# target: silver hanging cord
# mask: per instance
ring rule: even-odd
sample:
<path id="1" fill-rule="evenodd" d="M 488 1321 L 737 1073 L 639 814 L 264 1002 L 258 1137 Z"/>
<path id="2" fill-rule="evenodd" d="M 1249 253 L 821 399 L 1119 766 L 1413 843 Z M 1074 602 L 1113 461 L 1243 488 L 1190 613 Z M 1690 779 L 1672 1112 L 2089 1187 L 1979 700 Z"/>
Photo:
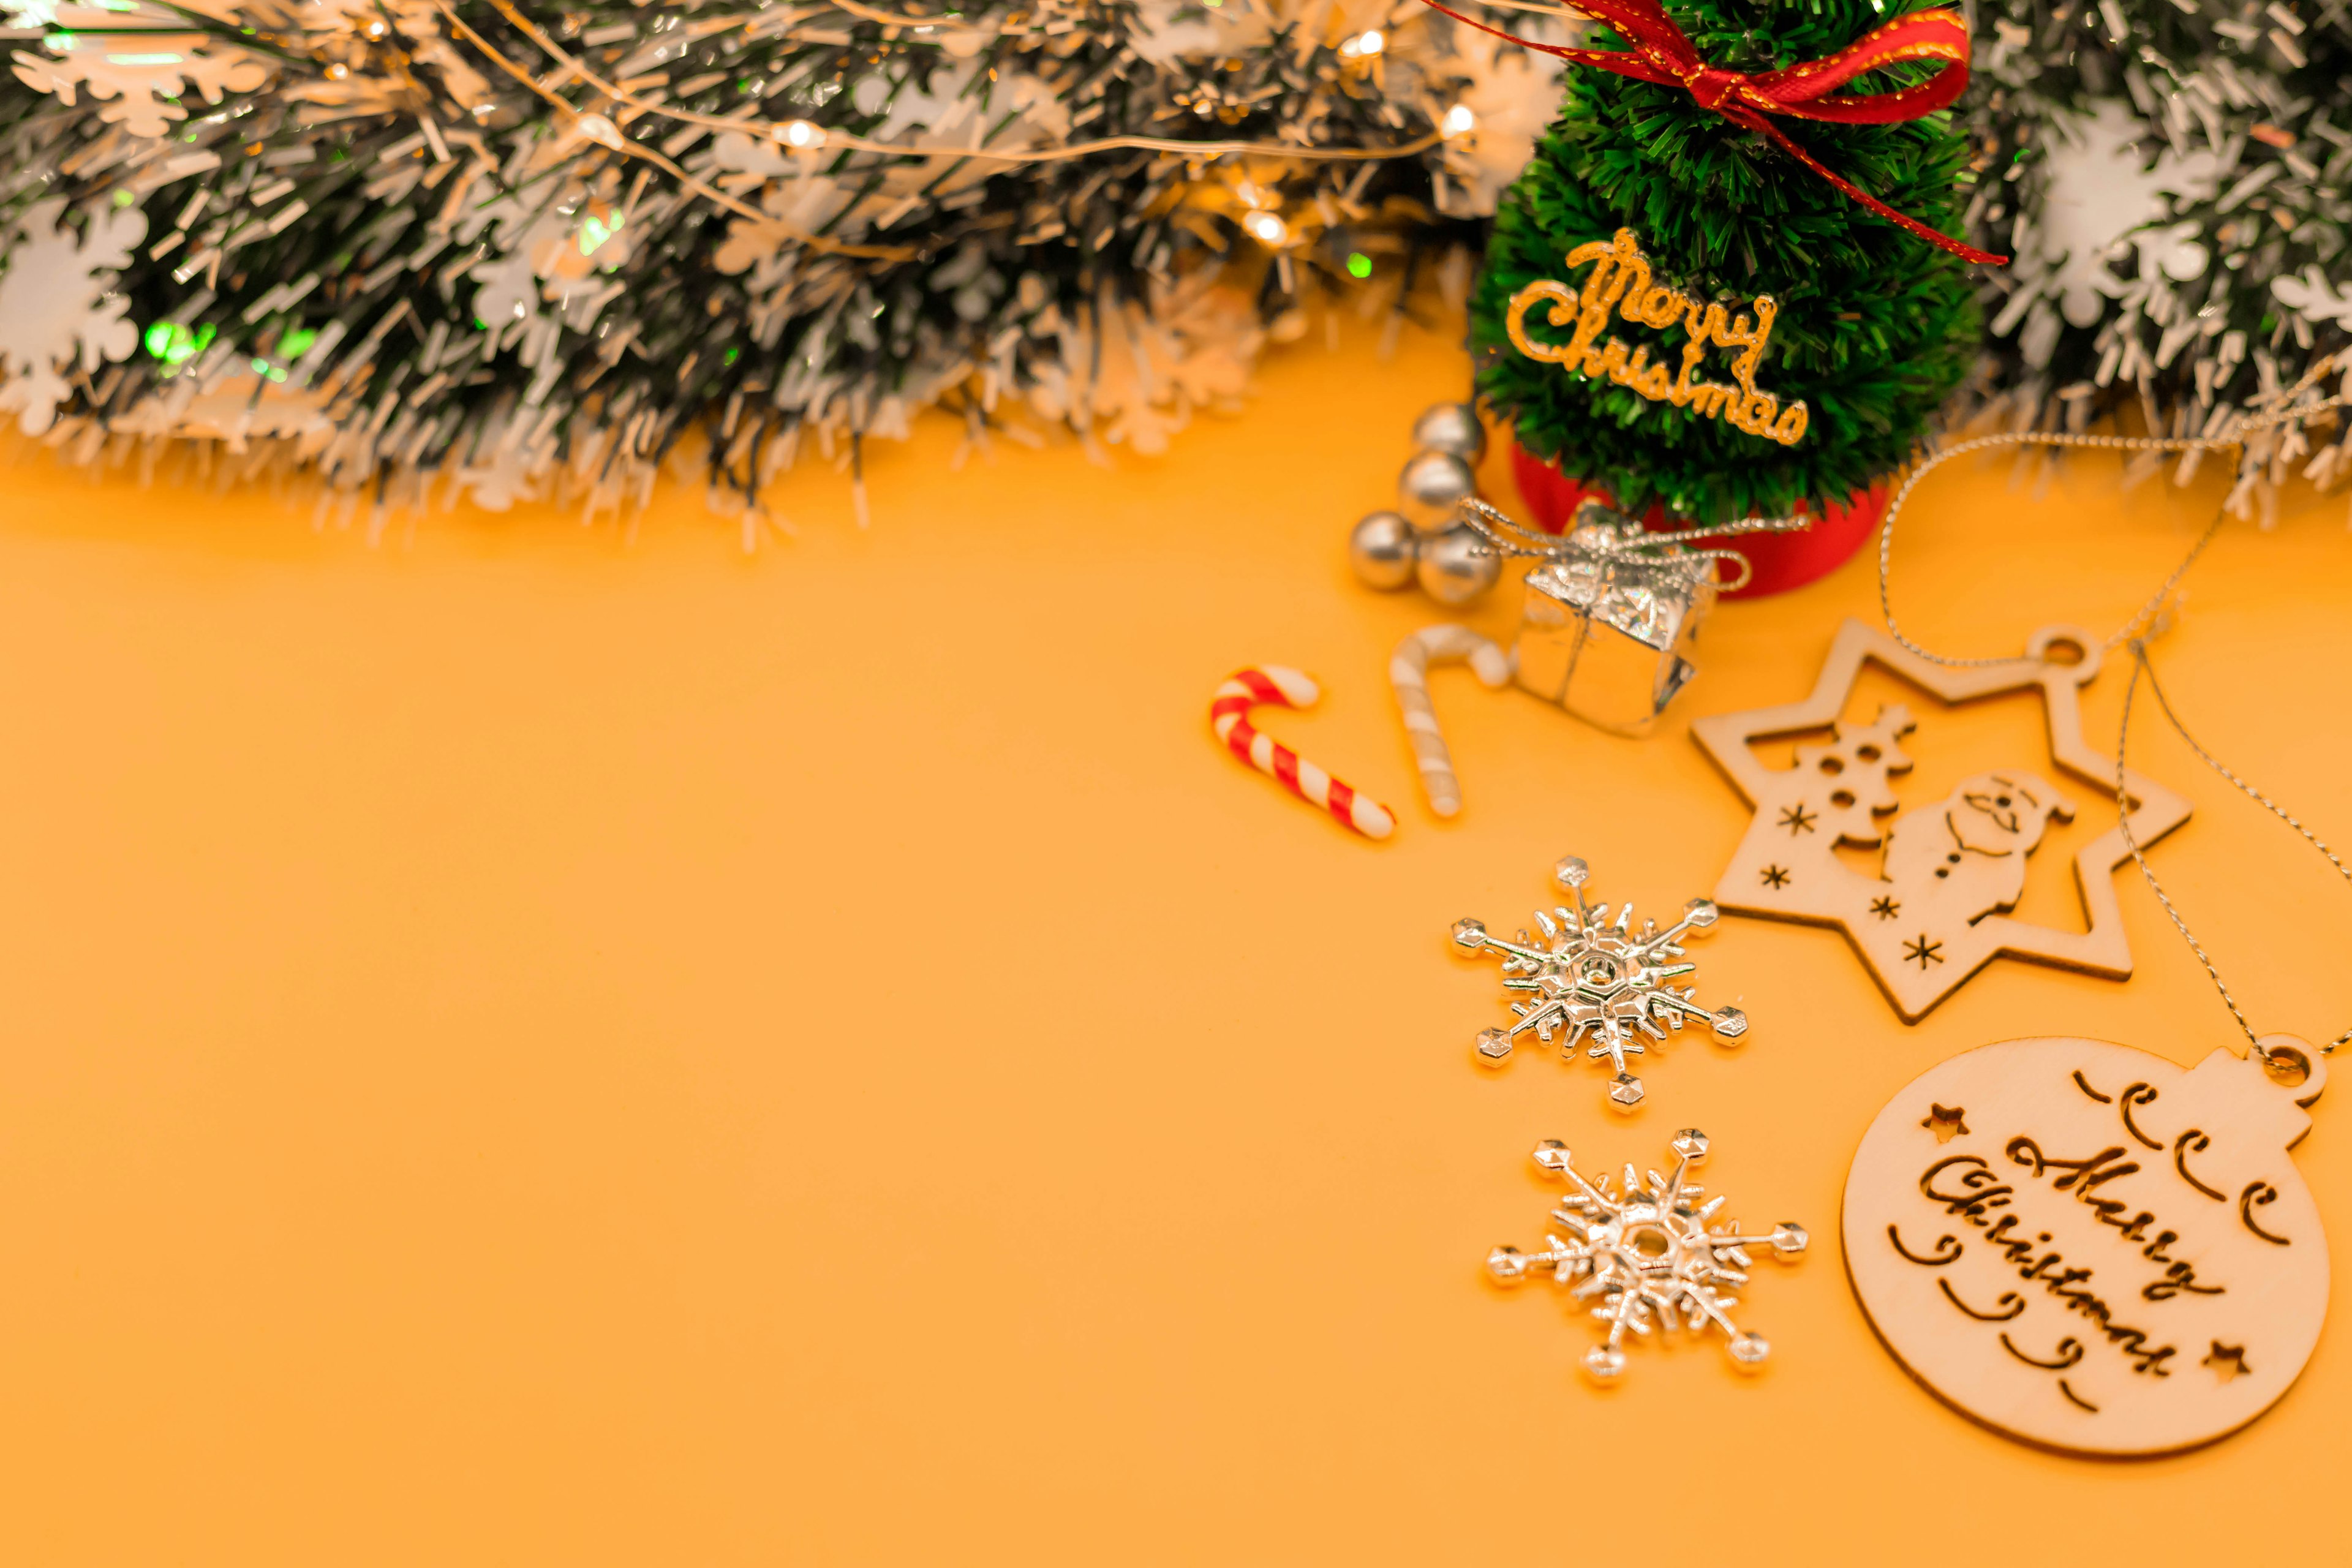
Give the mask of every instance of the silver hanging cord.
<path id="1" fill-rule="evenodd" d="M 2165 911 L 2207 972 L 2248 1040 L 2256 1058 L 2267 1064 L 2271 1058 L 2210 956 L 2166 892 L 2130 830 L 2126 761 L 2134 696 L 2144 674 L 2161 711 L 2192 752 L 2228 782 L 2279 818 L 2316 848 L 2348 883 L 2352 883 L 2352 869 L 2316 835 L 2253 784 L 2242 778 L 2204 748 L 2187 729 L 2163 692 L 2148 658 L 2145 639 L 2135 637 L 2130 643 L 2135 663 L 2124 697 L 2118 740 L 2116 797 L 2120 830 L 2128 849 Z M 2352 1040 L 2351 1027 L 2320 1048 L 2324 1056 Z"/>
<path id="2" fill-rule="evenodd" d="M 1910 493 L 1934 469 L 1953 458 L 1998 447 L 2033 445 L 2123 451 L 2210 451 L 2242 446 L 2250 437 L 2285 425 L 2305 422 L 2347 405 L 2345 394 L 2298 405 L 2294 402 L 2337 365 L 2334 353 L 2318 360 L 2299 382 L 2276 397 L 2279 405 L 2261 414 L 2233 418 L 2210 436 L 2171 437 L 2129 437 L 2041 432 L 2003 432 L 1971 438 L 1940 448 L 1911 470 L 1890 500 L 1880 531 L 1877 584 L 1886 632 L 1907 651 L 1931 662 L 1949 668 L 1984 668 L 2026 662 L 2026 656 L 1961 658 L 1937 654 L 1914 641 L 1901 629 L 1892 604 L 1890 582 L 1893 542 L 1896 521 Z M 2223 511 L 2202 532 L 2153 595 L 2101 646 L 2103 653 L 2140 637 L 2154 623 L 2182 578 L 2220 531 L 2228 515 Z"/>
<path id="3" fill-rule="evenodd" d="M 1504 555 L 1558 562 L 1576 558 L 1654 563 L 1669 552 L 1736 563 L 1739 574 L 1734 582 L 1717 584 L 1718 591 L 1731 592 L 1746 585 L 1753 574 L 1752 565 L 1742 552 L 1724 547 L 1685 548 L 1702 541 L 1734 535 L 1795 532 L 1810 527 L 1815 520 L 1809 515 L 1745 520 L 1718 526 L 1654 533 L 1639 531 L 1639 524 L 1626 523 L 1634 531 L 1628 537 L 1607 536 L 1596 542 L 1579 540 L 1574 526 L 1558 537 L 1530 530 L 1475 496 L 1458 502 L 1455 517 Z"/>

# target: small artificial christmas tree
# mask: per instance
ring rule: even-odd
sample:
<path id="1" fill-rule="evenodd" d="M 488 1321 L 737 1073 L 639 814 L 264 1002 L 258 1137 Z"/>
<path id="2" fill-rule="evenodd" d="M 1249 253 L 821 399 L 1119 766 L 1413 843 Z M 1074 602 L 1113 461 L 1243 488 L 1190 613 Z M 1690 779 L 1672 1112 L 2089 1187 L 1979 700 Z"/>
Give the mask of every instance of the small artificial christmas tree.
<path id="1" fill-rule="evenodd" d="M 1932 414 L 1969 371 L 1982 326 L 1964 261 L 1873 212 L 1753 127 L 1703 105 L 1694 90 L 1580 66 L 1569 70 L 1562 110 L 1499 210 L 1471 318 L 1481 395 L 1515 425 L 1520 445 L 1638 517 L 1653 505 L 1706 524 L 1842 502 L 1906 460 Z M 1744 379 L 1810 411 L 1793 443 L 1753 433 L 1699 404 L 1682 405 L 1532 357 L 1514 345 L 1508 327 L 1513 296 L 1538 279 L 1576 283 L 1567 255 L 1630 229 L 1659 281 L 1701 301 L 1720 301 L 1735 321 L 1762 295 L 1777 302 L 1765 356 Z M 1852 185 L 1942 234 L 1957 233 L 1969 174 L 1968 144 L 1946 110 L 1895 124 L 1822 124 L 1775 118 L 1772 127 Z M 1757 0 L 1678 0 L 1671 19 L 1714 70 L 1756 74 L 1822 60 L 1919 5 L 1871 0 L 1814 0 L 1806 8 Z M 1885 92 L 1927 82 L 1940 68 L 1933 62 L 1896 64 L 1846 83 L 1846 94 Z M 1653 363 L 1675 367 L 1689 334 L 1678 324 L 1652 331 L 1611 328 L 1648 346 Z M 1525 331 L 1540 345 L 1565 344 L 1571 334 L 1539 308 L 1525 314 Z M 1711 348 L 1707 374 L 1722 374 L 1725 351 Z M 1625 47 L 1603 33 L 1596 48 Z"/>

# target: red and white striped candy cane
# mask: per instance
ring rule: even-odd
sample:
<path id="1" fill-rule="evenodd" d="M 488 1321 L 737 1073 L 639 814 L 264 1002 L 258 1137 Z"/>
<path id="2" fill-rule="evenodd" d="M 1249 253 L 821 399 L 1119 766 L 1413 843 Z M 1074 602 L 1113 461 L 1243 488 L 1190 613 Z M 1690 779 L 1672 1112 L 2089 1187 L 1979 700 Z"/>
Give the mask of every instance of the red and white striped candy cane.
<path id="1" fill-rule="evenodd" d="M 1242 668 L 1218 687 L 1210 710 L 1214 734 L 1237 756 L 1282 783 L 1290 791 L 1370 838 L 1381 839 L 1392 833 L 1396 819 L 1387 809 L 1255 729 L 1244 716 L 1250 708 L 1261 702 L 1302 709 L 1313 704 L 1320 694 L 1315 682 L 1302 672 L 1283 666 Z"/>

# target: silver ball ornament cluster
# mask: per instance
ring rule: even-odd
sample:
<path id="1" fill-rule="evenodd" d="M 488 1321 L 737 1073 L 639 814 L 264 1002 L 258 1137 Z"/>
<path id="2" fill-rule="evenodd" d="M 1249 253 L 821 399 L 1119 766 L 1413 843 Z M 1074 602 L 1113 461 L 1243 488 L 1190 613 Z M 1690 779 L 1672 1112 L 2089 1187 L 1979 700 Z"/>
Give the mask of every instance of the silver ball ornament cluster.
<path id="1" fill-rule="evenodd" d="M 1368 586 L 1383 591 L 1398 590 L 1415 581 L 1434 599 L 1449 607 L 1467 604 L 1490 589 L 1500 575 L 1502 559 L 1475 530 L 1453 521 L 1460 501 L 1476 496 L 1475 465 L 1485 453 L 1485 433 L 1471 405 L 1446 402 L 1430 407 L 1413 423 L 1415 450 L 1399 475 L 1399 507 L 1370 513 L 1356 525 L 1349 537 L 1349 559 L 1356 576 Z"/>
<path id="2" fill-rule="evenodd" d="M 1399 509 L 1416 528 L 1426 531 L 1444 527 L 1460 500 L 1476 493 L 1475 477 L 1471 463 L 1456 453 L 1426 447 L 1415 453 L 1402 468 L 1398 481 Z"/>

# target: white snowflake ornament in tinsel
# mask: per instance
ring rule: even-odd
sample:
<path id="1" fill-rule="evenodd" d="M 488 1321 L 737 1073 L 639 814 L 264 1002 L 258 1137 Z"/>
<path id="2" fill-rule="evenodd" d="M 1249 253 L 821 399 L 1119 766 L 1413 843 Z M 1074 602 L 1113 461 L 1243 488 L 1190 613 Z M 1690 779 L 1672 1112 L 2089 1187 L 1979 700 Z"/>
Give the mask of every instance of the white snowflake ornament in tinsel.
<path id="1" fill-rule="evenodd" d="M 137 207 L 94 209 L 82 230 L 63 224 L 67 202 L 53 198 L 34 203 L 11 225 L 0 219 L 0 244 L 14 239 L 5 273 L 0 273 L 0 411 L 16 410 L 20 429 L 30 437 L 46 433 L 71 389 L 66 379 L 78 365 L 84 375 L 94 374 L 104 362 L 122 362 L 139 346 L 139 328 L 125 316 L 130 303 L 114 289 L 116 270 L 129 264 L 148 226 L 145 216 Z"/>
<path id="2" fill-rule="evenodd" d="M 2047 187 L 2038 222 L 2021 244 L 2015 286 L 1992 327 L 1995 337 L 2016 335 L 2029 366 L 2047 366 L 2064 324 L 2084 328 L 2099 323 L 2110 301 L 2129 293 L 2134 284 L 2113 268 L 2137 254 L 2139 279 L 2158 269 L 2178 283 L 2201 276 L 2210 257 L 2192 237 L 2158 226 L 2175 200 L 2195 201 L 2211 195 L 2219 164 L 2209 153 L 2180 157 L 2123 102 L 2103 100 L 2087 114 L 2057 117 L 2046 143 Z"/>
<path id="3" fill-rule="evenodd" d="M 1581 890 L 1590 875 L 1586 862 L 1571 856 L 1558 862 L 1555 879 L 1575 896 L 1576 909 L 1537 910 L 1532 917 L 1549 946 L 1538 946 L 1524 929 L 1511 942 L 1494 937 L 1478 920 L 1462 919 L 1453 928 L 1453 941 L 1463 952 L 1499 953 L 1505 989 L 1529 994 L 1529 1001 L 1511 1003 L 1517 1020 L 1510 1027 L 1484 1029 L 1475 1042 L 1479 1061 L 1492 1067 L 1508 1057 L 1519 1034 L 1531 1030 L 1547 1044 L 1560 1036 L 1563 1057 L 1572 1055 L 1578 1041 L 1589 1038 L 1588 1058 L 1610 1060 L 1615 1071 L 1609 1091 L 1610 1103 L 1620 1110 L 1633 1110 L 1643 1098 L 1643 1083 L 1628 1070 L 1626 1060 L 1693 1018 L 1708 1025 L 1719 1038 L 1736 1042 L 1748 1029 L 1746 1015 L 1735 1006 L 1711 1012 L 1695 1003 L 1695 987 L 1675 987 L 1669 982 L 1696 971 L 1696 963 L 1673 962 L 1682 956 L 1681 937 L 1713 926 L 1717 907 L 1706 898 L 1690 900 L 1682 921 L 1661 931 L 1652 920 L 1634 931 L 1630 900 L 1611 922 L 1607 904 L 1588 905 Z"/>
<path id="4" fill-rule="evenodd" d="M 74 106 L 78 90 L 101 104 L 98 118 L 143 138 L 164 139 L 188 116 L 184 99 L 199 92 L 206 103 L 218 105 L 226 92 L 247 93 L 269 81 L 272 68 L 264 58 L 220 42 L 188 26 L 189 17 L 167 6 L 130 0 L 103 0 L 97 5 L 17 4 L 7 7 L 19 28 L 26 22 L 47 25 L 41 40 L 46 53 L 13 50 L 13 74 L 27 86 L 55 97 L 61 106 Z"/>
<path id="5" fill-rule="evenodd" d="M 1547 1235 L 1545 1250 L 1531 1254 L 1506 1246 L 1490 1253 L 1486 1268 L 1501 1284 L 1516 1284 L 1533 1270 L 1545 1269 L 1606 1327 L 1606 1338 L 1585 1355 L 1584 1368 L 1597 1382 L 1612 1382 L 1625 1371 L 1627 1340 L 1679 1329 L 1696 1335 L 1719 1329 L 1735 1364 L 1750 1372 L 1761 1366 L 1771 1350 L 1764 1337 L 1738 1328 L 1729 1315 L 1749 1277 L 1752 1249 L 1767 1248 L 1782 1263 L 1801 1256 L 1810 1240 L 1802 1226 L 1781 1221 L 1768 1236 L 1741 1235 L 1735 1221 L 1717 1228 L 1710 1224 L 1727 1201 L 1720 1195 L 1701 1203 L 1705 1189 L 1687 1176 L 1707 1156 L 1708 1140 L 1696 1129 L 1685 1129 L 1669 1144 L 1677 1160 L 1671 1175 L 1640 1174 L 1630 1163 L 1622 1171 L 1622 1191 L 1613 1191 L 1605 1173 L 1596 1183 L 1574 1169 L 1570 1150 L 1557 1141 L 1544 1141 L 1533 1153 L 1538 1165 L 1569 1181 L 1572 1189 L 1550 1216 L 1567 1235 Z"/>

